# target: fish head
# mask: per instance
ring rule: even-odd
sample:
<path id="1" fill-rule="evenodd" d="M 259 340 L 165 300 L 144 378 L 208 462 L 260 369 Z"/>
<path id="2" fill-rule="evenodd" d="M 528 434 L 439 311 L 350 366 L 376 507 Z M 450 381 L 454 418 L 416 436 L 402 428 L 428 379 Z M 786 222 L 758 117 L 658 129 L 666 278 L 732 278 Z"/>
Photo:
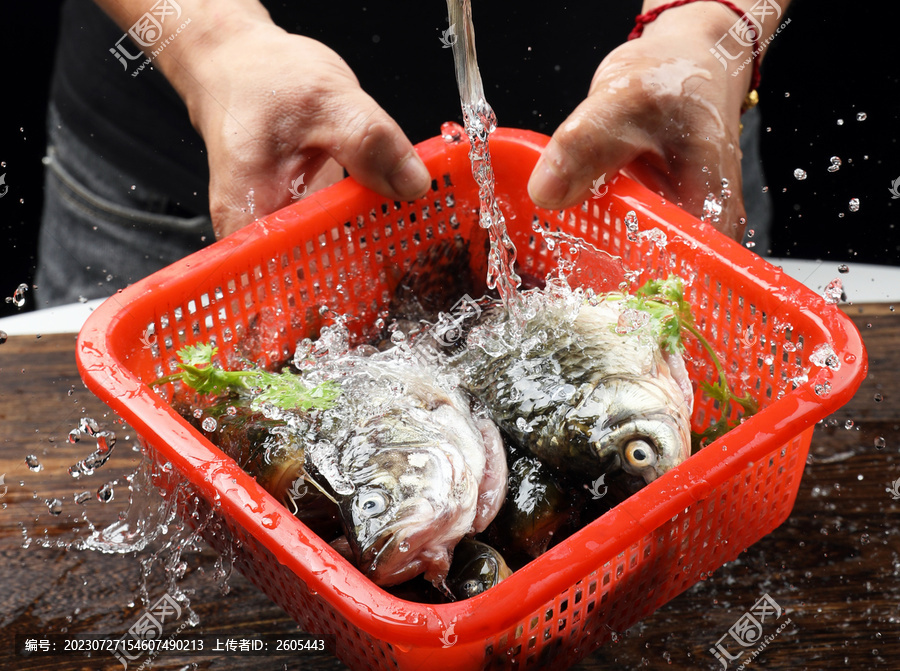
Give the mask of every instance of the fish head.
<path id="1" fill-rule="evenodd" d="M 690 410 L 687 405 L 678 403 L 678 396 L 669 397 L 657 387 L 644 381 L 629 381 L 625 380 L 599 388 L 580 406 L 570 411 L 565 417 L 564 432 L 571 454 L 593 456 L 593 466 L 603 472 L 611 472 L 620 469 L 631 475 L 640 477 L 648 484 L 684 461 L 690 454 Z"/>
<path id="2" fill-rule="evenodd" d="M 421 573 L 433 582 L 442 584 L 449 568 L 452 548 L 471 527 L 476 511 L 478 485 L 461 455 L 448 438 L 413 412 L 391 412 L 370 422 L 356 433 L 341 459 L 342 471 L 354 484 L 354 491 L 339 502 L 348 540 L 359 568 L 375 583 L 384 586 L 398 584 Z"/>

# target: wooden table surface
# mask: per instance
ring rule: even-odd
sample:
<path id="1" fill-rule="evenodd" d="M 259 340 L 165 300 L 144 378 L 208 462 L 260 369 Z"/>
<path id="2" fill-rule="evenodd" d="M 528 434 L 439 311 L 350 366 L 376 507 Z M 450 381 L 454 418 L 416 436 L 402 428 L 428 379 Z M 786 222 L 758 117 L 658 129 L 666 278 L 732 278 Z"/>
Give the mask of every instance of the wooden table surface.
<path id="1" fill-rule="evenodd" d="M 817 427 L 793 515 L 784 525 L 625 634 L 573 667 L 582 671 L 605 669 L 722 669 L 708 649 L 766 593 L 783 608 L 792 621 L 748 667 L 771 669 L 900 669 L 900 527 L 891 486 L 900 476 L 900 315 L 884 304 L 844 307 L 863 333 L 870 359 L 870 373 L 852 402 Z M 9 337 L 0 350 L 0 669 L 122 669 L 122 664 L 107 652 L 88 658 L 72 653 L 17 655 L 14 640 L 36 639 L 62 633 L 122 636 L 144 613 L 139 594 L 142 566 L 165 541 L 165 536 L 143 551 L 123 555 L 64 548 L 92 523 L 99 529 L 115 521 L 127 507 L 127 476 L 140 461 L 133 436 L 81 383 L 74 362 L 75 335 Z M 298 627 L 240 574 L 217 579 L 217 555 L 201 542 L 181 556 L 186 565 L 180 588 L 190 591 L 191 606 L 200 620 L 194 632 L 236 637 L 273 633 L 296 636 Z M 303 652 L 288 657 L 215 655 L 203 657 L 167 652 L 154 659 L 154 669 L 340 669 L 345 667 L 329 653 Z M 118 440 L 111 460 L 93 474 L 74 479 L 67 468 L 95 450 L 91 440 L 70 444 L 66 438 L 82 417 L 93 417 L 103 429 L 114 429 Z M 146 582 L 151 604 L 166 594 L 167 587 L 158 561 Z M 105 483 L 112 483 L 114 499 L 102 504 L 95 494 Z M 62 512 L 53 516 L 46 503 L 54 498 L 62 500 Z M 25 462 L 28 455 L 36 456 L 43 470 L 34 473 Z M 72 498 L 85 490 L 91 497 L 81 505 Z"/>

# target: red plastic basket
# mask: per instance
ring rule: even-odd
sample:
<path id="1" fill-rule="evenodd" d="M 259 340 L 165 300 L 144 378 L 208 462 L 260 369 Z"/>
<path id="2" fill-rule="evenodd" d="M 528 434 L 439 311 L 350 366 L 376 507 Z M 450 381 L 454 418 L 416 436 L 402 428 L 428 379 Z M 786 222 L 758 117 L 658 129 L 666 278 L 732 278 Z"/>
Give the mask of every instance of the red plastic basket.
<path id="1" fill-rule="evenodd" d="M 320 304 L 373 323 L 406 268 L 436 239 L 469 234 L 476 222 L 477 195 L 464 143 L 449 144 L 436 137 L 417 147 L 434 180 L 428 197 L 409 203 L 391 202 L 347 179 L 274 214 L 120 292 L 96 309 L 78 336 L 77 360 L 86 385 L 138 432 L 152 457 L 171 466 L 218 515 L 217 533 L 208 535 L 211 543 L 232 553 L 237 567 L 308 631 L 336 637 L 335 653 L 353 669 L 400 669 L 565 668 L 605 642 L 613 631 L 624 631 L 781 524 L 789 515 L 799 487 L 814 424 L 849 400 L 866 373 L 866 355 L 858 332 L 841 311 L 755 255 L 634 182 L 618 176 L 604 197 L 558 213 L 535 208 L 524 187 L 547 137 L 528 132 L 500 128 L 491 141 L 497 189 L 523 269 L 541 277 L 553 263 L 553 255 L 531 224 L 580 236 L 622 258 L 646 278 L 675 272 L 692 280 L 686 291 L 701 330 L 716 345 L 739 392 L 749 391 L 759 402 L 760 412 L 485 594 L 453 604 L 425 605 L 397 599 L 372 584 L 170 408 L 146 383 L 172 371 L 177 349 L 192 342 L 215 340 L 223 357 L 238 347 L 264 364 L 288 359 L 298 339 L 318 335 Z M 643 229 L 655 226 L 667 235 L 666 248 L 628 234 L 622 217 L 635 210 Z M 712 403 L 698 394 L 693 425 L 702 429 L 717 415 Z M 692 380 L 707 379 L 709 365 L 697 346 L 689 350 Z M 823 344 L 835 351 L 829 367 L 812 364 L 809 356 Z"/>

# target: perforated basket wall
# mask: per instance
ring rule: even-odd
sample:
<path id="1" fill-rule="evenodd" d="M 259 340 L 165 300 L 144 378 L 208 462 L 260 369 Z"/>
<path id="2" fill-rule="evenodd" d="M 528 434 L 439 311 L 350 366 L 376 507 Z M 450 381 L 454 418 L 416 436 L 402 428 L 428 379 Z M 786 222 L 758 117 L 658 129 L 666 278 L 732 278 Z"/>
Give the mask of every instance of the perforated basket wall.
<path id="1" fill-rule="evenodd" d="M 146 383 L 174 370 L 175 352 L 185 344 L 215 340 L 223 357 L 237 350 L 265 365 L 289 359 L 298 339 L 318 335 L 321 305 L 357 316 L 360 333 L 384 309 L 405 269 L 437 239 L 472 234 L 478 202 L 464 143 L 448 144 L 436 137 L 418 148 L 434 179 L 430 194 L 417 202 L 390 203 L 348 179 L 270 216 L 120 292 L 95 311 L 80 334 L 76 357 L 87 386 L 139 432 L 153 458 L 166 463 L 215 511 L 217 533 L 208 535 L 211 544 L 234 555 L 236 566 L 308 631 L 335 636 L 335 653 L 355 669 L 453 669 L 566 667 L 605 642 L 612 632 L 625 630 L 786 520 L 797 493 L 814 423 L 850 399 L 865 374 L 865 354 L 858 332 L 840 311 L 745 249 L 640 186 L 619 176 L 606 195 L 560 213 L 534 208 L 524 186 L 547 137 L 500 128 L 491 138 L 498 190 L 523 271 L 542 277 L 555 258 L 533 226 L 579 236 L 622 258 L 645 279 L 675 272 L 688 280 L 687 294 L 701 331 L 715 344 L 738 391 L 753 394 L 761 408 L 757 414 L 485 594 L 455 604 L 425 605 L 395 599 L 369 582 L 171 409 Z M 697 344 L 691 344 L 689 368 L 694 382 L 711 377 L 712 368 Z M 693 427 L 703 429 L 719 415 L 718 407 L 698 393 Z M 825 345 L 835 353 L 828 366 L 813 365 L 809 355 Z M 627 231 L 622 221 L 630 210 L 638 216 L 639 235 Z M 666 234 L 664 245 L 643 234 L 654 227 Z"/>

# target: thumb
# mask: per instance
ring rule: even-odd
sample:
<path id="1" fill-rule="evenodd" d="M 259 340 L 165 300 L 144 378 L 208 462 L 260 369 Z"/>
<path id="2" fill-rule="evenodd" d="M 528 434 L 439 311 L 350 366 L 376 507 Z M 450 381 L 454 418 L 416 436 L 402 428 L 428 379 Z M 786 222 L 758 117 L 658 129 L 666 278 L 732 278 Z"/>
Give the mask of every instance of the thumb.
<path id="1" fill-rule="evenodd" d="M 633 123 L 624 106 L 608 106 L 599 94 L 593 94 L 581 103 L 557 130 L 544 150 L 529 180 L 528 193 L 536 205 L 549 209 L 561 209 L 576 204 L 586 197 L 592 184 L 603 175 L 611 177 L 641 153 L 653 150 L 647 134 Z"/>
<path id="2" fill-rule="evenodd" d="M 431 177 L 426 167 L 399 126 L 373 99 L 360 89 L 356 88 L 341 95 L 341 109 L 354 111 L 351 118 L 336 121 L 331 128 L 331 136 L 322 147 L 355 179 L 363 185 L 384 196 L 399 200 L 412 200 L 426 194 L 431 182 Z"/>

